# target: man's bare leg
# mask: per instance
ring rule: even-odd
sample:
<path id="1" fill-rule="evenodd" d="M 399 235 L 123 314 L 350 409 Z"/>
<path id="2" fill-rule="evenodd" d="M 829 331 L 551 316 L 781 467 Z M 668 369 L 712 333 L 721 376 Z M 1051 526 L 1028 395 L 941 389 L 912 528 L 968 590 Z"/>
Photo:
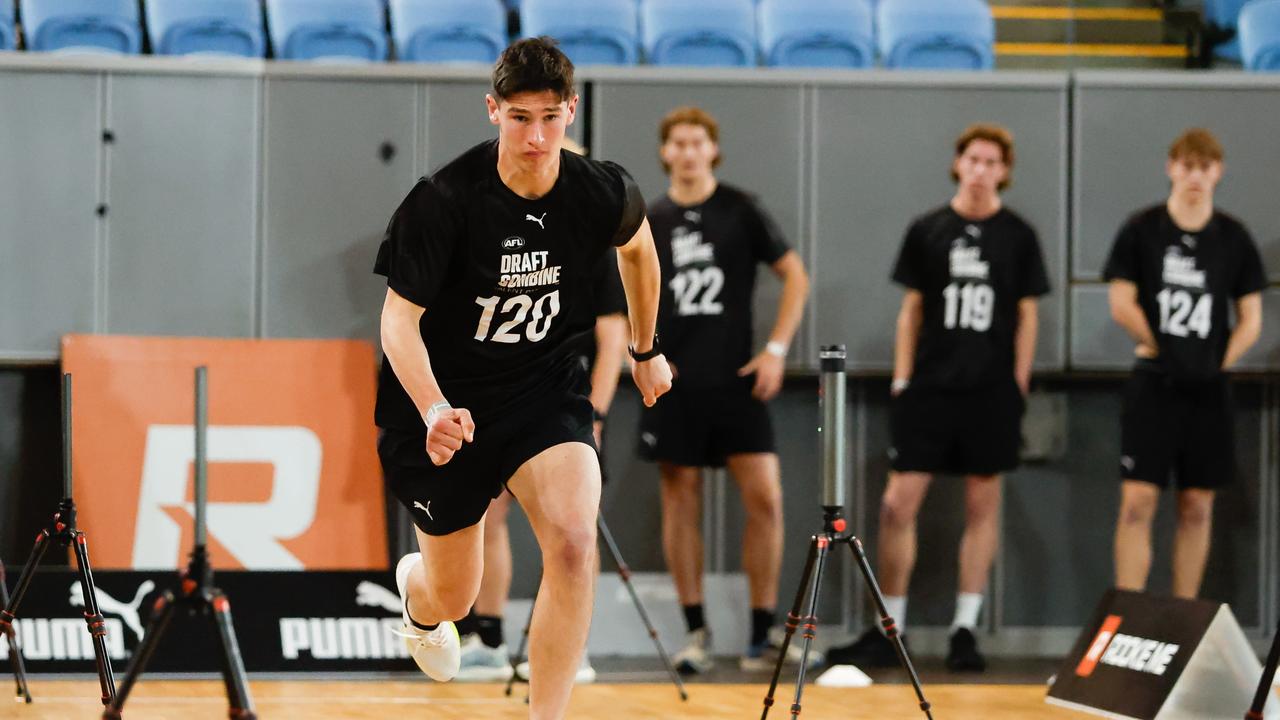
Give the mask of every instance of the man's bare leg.
<path id="1" fill-rule="evenodd" d="M 415 529 L 423 560 L 412 568 L 406 585 L 407 601 L 412 619 L 422 624 L 431 625 L 459 619 L 466 615 L 478 592 L 483 570 L 483 545 L 484 519 L 475 525 L 444 536 L 430 536 Z"/>
<path id="2" fill-rule="evenodd" d="M 1114 552 L 1115 564 L 1115 585 L 1120 589 L 1140 591 L 1145 589 L 1150 569 L 1152 552 L 1151 543 L 1152 521 L 1156 511 L 1161 489 L 1156 485 L 1148 482 L 1125 479 L 1121 487 L 1121 504 L 1117 521 Z"/>
<path id="3" fill-rule="evenodd" d="M 916 472 L 892 472 L 882 498 L 878 536 L 878 573 L 882 591 L 886 596 L 905 597 L 916 559 L 917 538 L 916 519 L 920 508 L 932 480 L 932 474 Z"/>
<path id="4" fill-rule="evenodd" d="M 776 609 L 778 585 L 783 546 L 783 506 L 778 455 L 771 453 L 734 454 L 727 458 L 727 466 L 740 491 L 746 518 L 743 536 L 742 561 L 748 580 L 752 608 Z"/>
<path id="5" fill-rule="evenodd" d="M 668 569 L 672 576 L 680 603 L 684 606 L 703 604 L 702 584 L 704 551 L 701 530 L 702 478 L 700 468 L 660 463 L 661 481 L 662 533 L 664 555 Z"/>
<path id="6" fill-rule="evenodd" d="M 966 476 L 966 519 L 959 552 L 959 593 L 984 594 L 999 542 L 999 512 L 1002 494 L 1002 478 L 998 475 L 988 476 Z"/>
<path id="7" fill-rule="evenodd" d="M 484 542 L 484 569 L 482 582 L 473 608 L 476 615 L 502 617 L 508 600 L 512 578 L 512 557 L 507 519 L 511 502 L 511 493 L 504 492 L 492 501 L 485 517 Z"/>
<path id="8" fill-rule="evenodd" d="M 1175 597 L 1193 599 L 1197 597 L 1202 582 L 1211 540 L 1212 519 L 1214 491 L 1200 488 L 1189 488 L 1178 492 L 1178 518 L 1173 550 L 1173 573 L 1172 590 Z"/>
<path id="9" fill-rule="evenodd" d="M 601 485 L 598 459 L 592 446 L 571 442 L 549 448 L 525 463 L 507 484 L 528 517 L 542 552 L 543 572 L 530 633 L 530 719 L 535 720 L 561 720 L 566 715 L 575 676 L 587 640 L 593 606 L 595 583 L 596 527 Z"/>

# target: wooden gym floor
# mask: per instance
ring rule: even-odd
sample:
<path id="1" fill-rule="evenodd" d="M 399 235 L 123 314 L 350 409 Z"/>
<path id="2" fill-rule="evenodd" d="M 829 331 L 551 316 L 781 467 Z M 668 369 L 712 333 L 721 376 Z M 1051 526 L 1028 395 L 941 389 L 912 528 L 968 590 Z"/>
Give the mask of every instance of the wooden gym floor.
<path id="1" fill-rule="evenodd" d="M 260 719 L 335 720 L 430 718 L 434 720 L 527 719 L 523 687 L 517 686 L 511 699 L 504 697 L 501 684 L 434 684 L 427 681 L 383 680 L 254 680 L 250 688 Z M 597 683 L 576 688 L 569 718 L 597 720 L 639 720 L 685 718 L 705 720 L 746 720 L 760 717 L 765 684 L 689 684 L 689 701 L 682 703 L 670 683 L 620 684 Z M 930 685 L 925 690 L 938 720 L 1024 720 L 1035 718 L 1070 720 L 1081 715 L 1045 705 L 1043 685 L 965 685 Z M 923 718 L 909 685 L 890 684 L 858 689 L 805 687 L 801 717 L 817 720 L 890 720 Z M 227 718 L 221 682 L 153 679 L 142 678 L 131 694 L 123 716 L 129 720 L 195 720 Z M 31 682 L 34 705 L 19 705 L 5 698 L 0 706 L 0 718 L 23 720 L 91 720 L 101 717 L 96 680 L 52 680 L 41 678 Z M 790 720 L 789 705 L 794 686 L 782 686 L 770 718 Z M 11 677 L 0 676 L 4 696 L 12 693 Z"/>

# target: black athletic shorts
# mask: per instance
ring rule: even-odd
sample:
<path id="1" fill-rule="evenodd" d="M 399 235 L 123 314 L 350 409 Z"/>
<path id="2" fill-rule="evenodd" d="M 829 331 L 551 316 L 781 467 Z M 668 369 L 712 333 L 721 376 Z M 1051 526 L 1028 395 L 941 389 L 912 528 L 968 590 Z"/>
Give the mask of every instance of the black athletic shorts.
<path id="1" fill-rule="evenodd" d="M 425 435 L 387 430 L 381 432 L 378 448 L 386 482 L 399 501 L 409 510 L 416 526 L 428 535 L 446 535 L 474 525 L 483 517 L 491 501 L 504 491 L 509 480 L 524 463 L 549 448 L 566 442 L 579 442 L 595 448 L 592 430 L 592 407 L 586 395 L 569 394 L 540 413 L 532 412 L 477 425 L 474 442 L 465 444 L 443 467 L 434 465 L 425 451 Z"/>
<path id="2" fill-rule="evenodd" d="M 1122 479 L 1146 481 L 1164 488 L 1169 486 L 1171 474 L 1176 475 L 1178 488 L 1216 489 L 1229 484 L 1234 478 L 1234 430 L 1231 388 L 1225 375 L 1213 380 L 1195 383 L 1174 383 L 1163 373 L 1136 368 L 1125 386 L 1122 413 L 1120 475 Z"/>
<path id="3" fill-rule="evenodd" d="M 1007 383 L 961 390 L 948 390 L 910 385 L 890 402 L 891 447 L 889 453 L 893 470 L 900 472 L 919 472 L 970 475 L 996 475 L 1018 467 L 1021 442 L 1021 420 L 1025 410 L 1025 399 L 1012 378 Z"/>
<path id="4" fill-rule="evenodd" d="M 654 408 L 643 408 L 640 425 L 639 455 L 645 460 L 694 467 L 721 467 L 729 455 L 753 453 L 776 453 L 776 447 L 771 419 L 766 404 L 751 395 L 754 378 L 744 378 L 731 385 L 712 388 L 682 388 L 678 380 L 668 393 L 659 398 Z"/>

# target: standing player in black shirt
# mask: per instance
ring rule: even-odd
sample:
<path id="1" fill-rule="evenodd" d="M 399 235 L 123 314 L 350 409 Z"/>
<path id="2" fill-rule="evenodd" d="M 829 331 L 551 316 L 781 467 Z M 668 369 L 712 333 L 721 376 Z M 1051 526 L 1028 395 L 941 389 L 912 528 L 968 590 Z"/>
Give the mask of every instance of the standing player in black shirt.
<path id="1" fill-rule="evenodd" d="M 595 526 L 600 494 L 600 471 L 592 437 L 592 413 L 577 345 L 593 328 L 592 273 L 611 246 L 616 246 L 630 313 L 635 382 L 648 406 L 670 387 L 670 372 L 654 341 L 661 272 L 637 187 L 622 168 L 561 151 L 562 137 L 576 110 L 572 64 L 549 38 L 519 40 L 504 51 L 493 71 L 493 92 L 486 99 L 490 121 L 498 126 L 499 138 L 472 148 L 414 188 L 392 218 L 375 269 L 389 280 L 382 318 L 383 365 L 375 418 L 383 432 L 378 445 L 386 480 L 417 524 L 420 552 L 403 557 L 396 570 L 408 648 L 422 671 L 439 681 L 453 678 L 459 666 L 459 639 L 452 621 L 464 617 L 475 599 L 482 575 L 484 516 L 492 499 L 507 488 L 523 506 L 542 550 L 544 573 L 531 633 L 530 716 L 539 719 L 563 718 L 590 623 L 594 584 Z"/>
<path id="2" fill-rule="evenodd" d="M 998 548 L 1002 474 L 1017 467 L 1021 440 L 1020 426 L 1031 374 L 1038 327 L 1038 297 L 1048 292 L 1049 286 L 1036 233 L 1021 217 L 1003 206 L 1000 191 L 1009 185 L 1014 156 L 1012 136 L 1002 126 L 982 124 L 969 127 L 958 139 L 951 172 L 959 187 L 949 203 L 915 220 L 907 231 L 892 278 L 906 289 L 898 318 L 891 406 L 892 468 L 881 504 L 878 544 L 879 573 L 887 607 L 901 629 L 905 625 L 907 591 L 916 556 L 916 518 L 935 473 L 965 475 L 966 521 L 959 554 L 959 587 L 947 661 L 949 670 L 982 671 L 986 667 L 974 635 L 993 558 Z M 852 645 L 831 650 L 829 661 L 885 667 L 897 663 L 895 651 L 879 629 L 872 628 Z"/>
<path id="3" fill-rule="evenodd" d="M 1137 343 L 1135 368 L 1125 389 L 1122 414 L 1121 503 L 1115 538 L 1116 585 L 1123 589 L 1144 590 L 1151 562 L 1151 526 L 1161 490 L 1169 486 L 1171 473 L 1178 478 L 1178 519 L 1173 551 L 1173 595 L 1192 599 L 1198 595 L 1210 543 L 1214 491 L 1232 482 L 1234 466 L 1233 410 L 1226 373 L 1258 339 L 1262 320 L 1261 290 L 1267 285 L 1261 261 L 1249 233 L 1237 219 L 1214 209 L 1213 192 L 1222 175 L 1222 148 L 1212 134 L 1202 128 L 1185 131 L 1171 146 L 1166 169 L 1172 188 L 1167 201 L 1134 214 L 1119 231 L 1106 267 L 1112 317 Z M 1228 318 L 1233 306 L 1238 319 L 1233 329 Z"/>
<path id="4" fill-rule="evenodd" d="M 645 412 L 641 422 L 641 453 L 660 464 L 664 553 L 685 613 L 690 642 L 673 658 L 683 672 L 701 672 L 711 668 L 710 637 L 705 625 L 702 590 L 701 467 L 726 465 L 740 488 L 746 516 L 742 561 L 750 586 L 753 631 L 742 664 L 745 669 L 768 668 L 768 632 L 775 621 L 776 594 L 782 555 L 782 501 L 779 464 L 766 402 L 780 391 L 787 349 L 801 320 L 809 282 L 799 255 L 788 248 L 776 224 L 749 194 L 717 181 L 712 169 L 719 163 L 718 125 L 707 112 L 689 107 L 673 110 L 662 121 L 660 155 L 672 182 L 667 194 L 649 208 L 665 284 L 659 332 L 677 378 L 667 399 Z M 755 353 L 752 337 L 752 303 L 757 264 L 767 263 L 784 283 L 777 319 L 764 350 Z"/>

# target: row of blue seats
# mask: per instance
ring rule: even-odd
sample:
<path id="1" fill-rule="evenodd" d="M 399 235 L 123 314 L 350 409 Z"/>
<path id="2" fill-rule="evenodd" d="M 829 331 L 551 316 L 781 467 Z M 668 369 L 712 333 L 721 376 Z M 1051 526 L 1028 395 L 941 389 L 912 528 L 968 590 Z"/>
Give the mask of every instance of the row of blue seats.
<path id="1" fill-rule="evenodd" d="M 993 64 L 994 23 L 985 0 L 896 0 L 873 3 L 867 0 L 520 0 L 518 11 L 523 36 L 554 35 L 576 63 L 633 65 L 641 60 L 661 65 L 744 66 L 748 65 L 870 67 L 878 54 L 886 67 L 949 68 L 990 68 Z M 388 20 L 398 60 L 422 62 L 461 61 L 492 62 L 508 41 L 506 11 L 501 0 L 265 0 L 265 22 L 262 0 L 145 0 L 146 26 L 155 54 L 213 54 L 265 57 L 267 27 L 277 59 L 379 61 L 389 58 Z M 143 30 L 137 0 L 19 0 L 27 48 L 36 51 L 83 50 L 131 54 L 141 51 Z M 0 49 L 15 47 L 12 11 L 0 21 Z"/>
<path id="2" fill-rule="evenodd" d="M 1225 41 L 1215 46 L 1214 53 L 1217 57 L 1242 63 L 1248 69 L 1280 71 L 1280 0 L 1204 0 L 1204 15 L 1206 23 L 1229 34 Z"/>

